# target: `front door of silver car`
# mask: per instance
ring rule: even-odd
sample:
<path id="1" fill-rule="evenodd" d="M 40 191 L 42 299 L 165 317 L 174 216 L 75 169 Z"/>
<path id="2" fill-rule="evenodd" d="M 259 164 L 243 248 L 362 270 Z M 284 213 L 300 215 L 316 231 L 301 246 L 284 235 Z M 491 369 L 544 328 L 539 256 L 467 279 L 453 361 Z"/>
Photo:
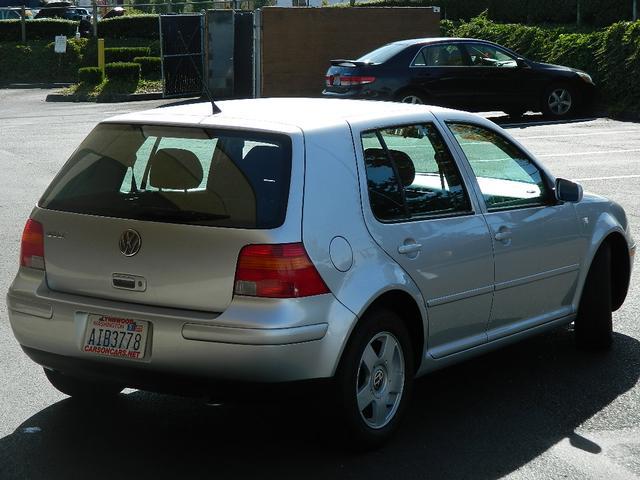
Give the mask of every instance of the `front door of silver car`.
<path id="1" fill-rule="evenodd" d="M 573 203 L 557 203 L 552 190 L 552 184 L 546 175 L 524 151 L 497 132 L 476 124 L 462 123 L 449 123 L 450 128 L 466 157 L 477 180 L 477 186 L 486 206 L 485 217 L 491 231 L 495 256 L 495 293 L 488 335 L 490 341 L 572 314 L 572 306 L 579 270 L 580 233 Z"/>
<path id="2" fill-rule="evenodd" d="M 490 316 L 493 288 L 493 262 L 490 235 L 482 215 L 477 214 L 459 170 L 442 137 L 433 123 L 422 123 L 365 130 L 358 140 L 362 145 L 368 189 L 362 202 L 369 206 L 368 227 L 376 242 L 409 274 L 420 290 L 426 303 L 429 319 L 428 343 L 431 356 L 439 357 L 486 343 L 486 326 Z"/>

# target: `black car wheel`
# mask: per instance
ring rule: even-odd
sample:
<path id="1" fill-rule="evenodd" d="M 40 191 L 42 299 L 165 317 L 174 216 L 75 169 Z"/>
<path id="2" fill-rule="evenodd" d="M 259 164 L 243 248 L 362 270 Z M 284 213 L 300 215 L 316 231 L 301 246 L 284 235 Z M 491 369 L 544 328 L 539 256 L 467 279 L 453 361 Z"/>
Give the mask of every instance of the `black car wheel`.
<path id="1" fill-rule="evenodd" d="M 342 425 L 346 430 L 349 447 L 356 450 L 366 450 L 379 446 L 389 438 L 397 427 L 408 402 L 412 387 L 414 372 L 412 347 L 407 330 L 402 321 L 394 312 L 380 309 L 369 313 L 358 327 L 345 351 L 335 379 L 338 396 L 337 401 L 342 413 Z"/>
<path id="2" fill-rule="evenodd" d="M 77 399 L 97 401 L 104 401 L 113 398 L 122 391 L 123 386 L 114 384 L 94 382 L 67 375 L 57 371 L 45 368 L 44 371 L 49 381 L 56 389 L 65 394 Z"/>
<path id="3" fill-rule="evenodd" d="M 601 246 L 591 264 L 582 293 L 575 324 L 575 336 L 577 347 L 588 350 L 604 350 L 610 348 L 612 341 L 612 309 L 611 266 L 611 246 L 605 243 Z"/>
<path id="4" fill-rule="evenodd" d="M 545 116 L 553 118 L 566 118 L 574 114 L 576 110 L 576 95 L 571 88 L 565 85 L 554 85 L 544 91 L 542 102 L 542 111 Z"/>
<path id="5" fill-rule="evenodd" d="M 423 93 L 412 91 L 409 91 L 402 93 L 398 96 L 398 100 L 402 103 L 419 104 L 426 104 L 426 98 Z"/>

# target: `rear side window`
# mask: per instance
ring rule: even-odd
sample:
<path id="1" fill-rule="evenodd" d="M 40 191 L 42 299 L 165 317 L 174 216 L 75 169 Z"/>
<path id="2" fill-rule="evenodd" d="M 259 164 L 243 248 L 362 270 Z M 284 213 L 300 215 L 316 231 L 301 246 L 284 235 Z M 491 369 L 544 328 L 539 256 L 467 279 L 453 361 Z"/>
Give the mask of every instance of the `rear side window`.
<path id="1" fill-rule="evenodd" d="M 389 221 L 465 214 L 471 212 L 471 206 L 458 169 L 452 156 L 439 133 L 432 124 L 395 127 L 362 133 L 362 140 L 370 204 L 374 214 L 380 221 Z"/>
<path id="2" fill-rule="evenodd" d="M 391 43 L 383 46 L 358 58 L 356 61 L 361 62 L 377 64 L 383 63 L 390 59 L 407 48 L 406 44 Z"/>
<path id="3" fill-rule="evenodd" d="M 289 190 L 291 163 L 291 141 L 286 135 L 174 127 L 142 125 L 102 124 L 95 128 L 76 151 L 42 197 L 40 206 L 48 209 L 102 216 L 172 223 L 244 228 L 275 228 L 284 222 Z"/>

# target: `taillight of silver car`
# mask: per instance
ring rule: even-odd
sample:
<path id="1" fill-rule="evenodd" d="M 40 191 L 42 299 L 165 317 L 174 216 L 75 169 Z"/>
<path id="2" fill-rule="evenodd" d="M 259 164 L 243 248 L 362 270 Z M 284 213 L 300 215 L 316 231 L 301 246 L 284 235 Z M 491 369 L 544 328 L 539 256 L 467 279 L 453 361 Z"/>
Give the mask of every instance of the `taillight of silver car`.
<path id="1" fill-rule="evenodd" d="M 44 237 L 42 224 L 32 219 L 28 219 L 25 226 L 22 236 L 21 244 L 20 265 L 26 267 L 45 270 L 44 249 Z"/>
<path id="2" fill-rule="evenodd" d="M 290 244 L 256 245 L 247 245 L 240 251 L 234 283 L 234 294 L 239 295 L 275 298 L 296 298 L 329 293 L 329 289 L 320 276 L 301 243 Z"/>

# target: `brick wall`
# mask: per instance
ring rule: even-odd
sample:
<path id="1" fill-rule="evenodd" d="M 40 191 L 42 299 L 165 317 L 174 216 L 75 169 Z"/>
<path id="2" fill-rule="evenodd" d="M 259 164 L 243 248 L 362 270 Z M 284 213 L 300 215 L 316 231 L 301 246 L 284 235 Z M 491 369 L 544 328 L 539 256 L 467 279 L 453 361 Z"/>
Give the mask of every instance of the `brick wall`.
<path id="1" fill-rule="evenodd" d="M 319 96 L 324 86 L 324 77 L 332 58 L 354 59 L 369 51 L 390 42 L 403 39 L 439 36 L 440 13 L 434 13 L 430 7 L 404 8 L 400 7 L 384 8 L 290 8 L 269 7 L 262 9 L 262 47 L 261 51 L 262 87 L 262 96 Z"/>

